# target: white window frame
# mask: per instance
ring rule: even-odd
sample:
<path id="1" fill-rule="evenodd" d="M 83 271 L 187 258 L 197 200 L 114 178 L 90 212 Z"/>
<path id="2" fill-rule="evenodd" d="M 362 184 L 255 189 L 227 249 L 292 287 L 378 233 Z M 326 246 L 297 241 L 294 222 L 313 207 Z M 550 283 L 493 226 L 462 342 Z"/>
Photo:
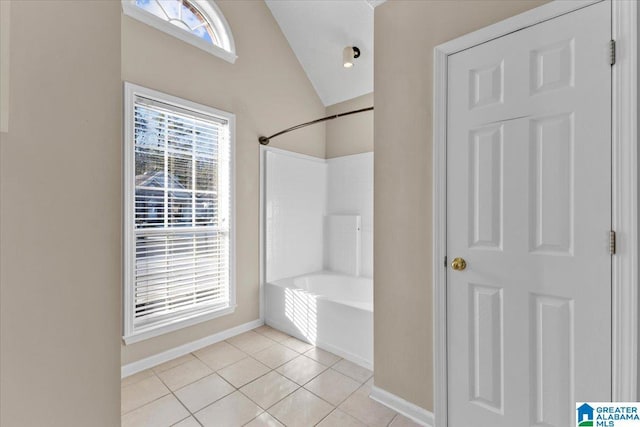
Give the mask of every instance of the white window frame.
<path id="1" fill-rule="evenodd" d="M 169 22 L 142 9 L 135 4 L 135 0 L 122 0 L 122 5 L 123 11 L 126 15 L 166 33 L 222 59 L 233 64 L 237 58 L 234 39 L 229 25 L 224 16 L 213 0 L 188 0 L 209 22 L 213 28 L 214 32 L 220 37 L 222 46 L 211 44 L 191 33 L 174 25 Z"/>
<path id="2" fill-rule="evenodd" d="M 130 83 L 124 82 L 124 129 L 123 230 L 123 340 L 126 344 L 130 344 L 233 313 L 236 307 L 236 257 L 235 252 L 236 242 L 235 167 L 235 114 L 227 112 Z M 197 113 L 214 116 L 228 121 L 230 150 L 229 155 L 230 212 L 229 217 L 229 304 L 225 307 L 190 314 L 181 319 L 176 319 L 165 324 L 136 331 L 134 327 L 134 309 L 135 257 L 135 189 L 134 112 L 136 95 L 184 109 L 192 110 Z"/>

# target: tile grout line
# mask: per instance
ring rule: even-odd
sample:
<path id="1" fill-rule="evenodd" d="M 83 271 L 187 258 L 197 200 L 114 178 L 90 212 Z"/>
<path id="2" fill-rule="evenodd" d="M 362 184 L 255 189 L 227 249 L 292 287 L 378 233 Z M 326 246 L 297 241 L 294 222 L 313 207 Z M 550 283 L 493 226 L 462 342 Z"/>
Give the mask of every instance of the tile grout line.
<path id="1" fill-rule="evenodd" d="M 317 349 L 325 351 L 315 346 L 309 348 L 301 352 L 279 342 L 256 330 L 257 328 L 251 331 L 271 341 L 270 345 L 253 353 L 248 352 L 226 340 L 222 341 L 243 353 L 246 357 L 229 364 L 189 383 L 184 385 L 174 392 L 162 379 L 159 374 L 187 363 L 192 360 L 187 360 L 161 372 L 155 372 L 154 367 L 149 368 L 151 375 L 156 377 L 165 386 L 169 393 L 122 414 L 121 417 L 154 402 L 171 394 L 190 415 L 172 425 L 180 423 L 191 417 L 201 426 L 203 426 L 194 413 L 177 397 L 176 392 L 203 379 L 215 374 L 234 389 L 233 391 L 215 400 L 197 411 L 199 412 L 234 393 L 238 392 L 262 410 L 257 416 L 248 421 L 245 426 L 266 413 L 284 425 L 284 423 L 268 411 L 276 405 L 302 389 L 329 405 L 331 409 L 326 415 L 315 424 L 316 425 L 322 422 L 342 404 L 362 388 L 372 378 L 373 374 L 363 382 L 335 369 L 334 366 L 345 359 L 335 355 L 338 359 L 330 364 L 325 364 L 307 355 L 312 350 Z M 275 402 L 265 409 L 240 389 L 271 373 L 275 372 L 294 384 L 298 387 Z M 336 405 L 335 405 L 305 387 L 311 382 L 330 370 L 358 383 L 360 385 Z M 248 357 L 268 368 L 267 372 L 238 387 L 232 384 L 218 372 L 247 358 Z M 301 384 L 276 370 L 300 357 L 300 355 L 324 367 L 322 371 Z M 296 356 L 272 368 L 256 358 L 254 355 L 275 346 L 276 343 L 298 354 Z M 209 365 L 194 353 L 190 351 L 189 355 L 211 369 Z M 398 416 L 397 412 L 386 427 L 391 425 Z M 289 338 L 304 342 L 292 336 L 285 334 Z M 127 386 L 131 386 L 147 378 L 144 378 Z M 346 414 L 360 421 L 362 421 L 347 412 Z"/>
<path id="2" fill-rule="evenodd" d="M 231 384 L 228 380 L 218 373 L 219 371 L 235 364 L 246 359 L 251 357 L 251 355 L 239 348 L 230 343 L 225 340 L 220 342 L 224 342 L 230 345 L 245 354 L 247 356 L 235 362 L 229 364 L 217 370 L 212 370 L 212 373 L 182 387 L 179 389 L 182 389 L 202 379 L 215 374 L 235 390 L 213 401 L 201 408 L 195 412 L 199 412 L 219 401 L 227 397 L 236 392 L 240 392 L 240 389 Z M 196 420 L 200 426 L 204 426 L 203 425 L 196 416 L 196 414 L 186 407 L 186 406 L 174 393 L 174 395 L 187 410 L 192 417 Z M 210 369 L 210 367 L 196 355 L 193 353 L 189 353 L 192 355 Z"/>
<path id="3" fill-rule="evenodd" d="M 261 415 L 265 412 L 277 419 L 274 415 L 268 412 L 269 409 L 299 390 L 302 389 L 312 394 L 319 399 L 331 406 L 332 410 L 317 423 L 319 423 L 337 409 L 339 409 L 339 406 L 347 400 L 361 388 L 365 386 L 366 382 L 372 377 L 370 377 L 362 383 L 352 392 L 339 403 L 335 405 L 305 387 L 307 385 L 312 381 L 324 373 L 331 369 L 335 372 L 353 380 L 358 381 L 334 369 L 330 366 L 322 365 L 327 368 L 301 385 L 296 382 L 295 381 L 276 371 L 277 368 L 270 369 L 270 371 L 262 375 L 243 385 L 239 388 L 232 384 L 216 371 L 214 371 L 210 374 L 205 376 L 185 385 L 176 391 L 178 391 L 202 379 L 215 374 L 232 387 L 234 391 L 223 396 L 211 402 L 196 412 L 199 412 L 230 395 L 237 391 L 259 407 L 263 412 L 249 421 L 249 423 Z M 265 376 L 271 372 L 275 372 L 295 384 L 297 388 L 271 405 L 266 409 L 262 408 L 258 403 L 253 400 L 241 390 L 241 388 Z M 121 415 L 121 416 L 132 412 L 169 395 L 170 393 L 185 409 L 190 415 L 179 421 L 176 424 L 183 421 L 191 416 L 202 426 L 195 413 L 190 410 L 159 376 L 154 372 L 151 373 L 158 378 L 158 379 L 170 392 L 141 406 Z M 295 358 L 277 366 L 280 367 L 295 359 Z M 248 358 L 252 355 L 247 354 Z M 234 365 L 232 364 L 226 365 L 228 366 Z M 175 366 L 177 367 L 183 364 L 177 365 Z M 279 422 L 283 423 L 280 419 Z M 307 356 L 308 359 L 312 359 Z M 317 363 L 322 364 L 314 360 Z M 333 365 L 339 362 L 337 361 Z M 392 420 L 395 419 L 395 415 Z M 247 359 L 244 358 L 240 360 Z"/>
<path id="4" fill-rule="evenodd" d="M 216 374 L 224 381 L 232 387 L 234 391 L 226 395 L 219 398 L 195 412 L 199 412 L 230 395 L 237 391 L 238 392 L 249 399 L 253 403 L 261 409 L 262 409 L 262 413 L 255 417 L 250 420 L 249 423 L 267 411 L 267 410 L 262 408 L 258 403 L 254 401 L 241 390 L 241 388 L 265 376 L 271 372 L 275 371 L 276 369 L 292 360 L 287 361 L 275 368 L 270 367 L 253 357 L 254 353 L 253 354 L 249 353 L 237 346 L 225 340 L 221 342 L 225 342 L 243 353 L 247 356 L 235 362 L 229 364 L 219 369 L 214 371 L 211 375 Z M 218 373 L 221 370 L 247 359 L 250 358 L 261 364 L 269 369 L 269 371 L 255 378 L 247 383 L 237 387 L 228 381 L 228 380 Z M 267 349 L 279 343 L 275 342 L 269 346 L 257 351 L 256 353 Z M 187 408 L 187 410 L 196 420 L 201 425 L 202 425 L 197 419 L 195 414 L 193 413 Z M 205 362 L 200 359 L 196 354 L 190 353 L 203 363 L 208 366 Z M 288 395 L 282 398 L 283 399 L 299 389 L 302 386 L 298 386 L 298 388 Z M 301 355 L 300 353 L 296 352 L 299 356 L 294 357 L 294 359 Z M 194 383 L 191 383 L 184 386 L 183 388 L 189 385 Z M 299 385 L 295 381 L 294 384 Z M 290 349 L 294 352 L 296 350 Z M 193 382 L 200 381 L 197 380 Z M 290 380 L 289 378 L 286 379 Z"/>
<path id="5" fill-rule="evenodd" d="M 331 403 L 306 388 L 305 386 L 319 376 L 328 371 L 331 367 L 339 362 L 343 358 L 339 358 L 330 365 L 326 365 L 306 355 L 310 351 L 317 347 L 312 348 L 302 353 L 300 353 L 293 349 L 283 344 L 276 342 L 278 344 L 297 353 L 297 356 L 282 363 L 274 368 L 268 366 L 271 370 L 265 374 L 253 380 L 239 388 L 237 390 L 245 396 L 264 411 L 244 425 L 247 425 L 257 418 L 266 413 L 284 425 L 284 423 L 268 411 L 270 409 L 302 388 L 333 407 L 327 416 L 337 408 Z M 298 387 L 272 404 L 267 408 L 262 407 L 249 396 L 240 389 L 271 373 L 272 372 L 276 372 L 276 374 L 280 375 L 297 386 Z M 301 385 L 299 384 L 292 379 L 276 370 L 281 367 L 298 358 L 299 356 L 303 356 L 327 368 Z M 261 363 L 263 363 L 253 357 L 258 353 L 271 347 L 268 347 L 249 356 Z"/>
<path id="6" fill-rule="evenodd" d="M 218 373 L 219 371 L 235 364 L 248 358 L 251 358 L 262 364 L 268 368 L 271 368 L 256 359 L 249 353 L 237 346 L 227 340 L 223 340 L 223 342 L 231 346 L 241 352 L 246 356 L 239 360 L 228 364 L 229 365 L 224 366 L 217 370 L 213 370 L 212 374 L 208 375 L 197 380 L 182 387 L 181 389 L 211 375 L 215 374 L 234 389 L 234 391 L 223 396 L 211 402 L 196 412 L 199 412 L 203 410 L 237 391 L 257 405 L 261 410 L 262 408 L 254 402 L 247 396 L 237 387 L 233 384 L 228 381 L 228 380 Z M 198 360 L 211 369 L 209 365 L 194 353 L 188 353 L 195 357 Z M 202 426 L 195 413 L 191 412 L 188 407 L 186 408 L 190 415 Z M 256 378 L 248 383 L 241 386 L 242 387 L 268 374 L 272 370 Z M 186 407 L 175 394 L 173 395 L 179 400 L 182 405 Z M 265 348 L 265 349 L 269 348 L 275 344 L 272 344 Z M 261 334 L 260 335 L 264 337 L 268 338 Z M 263 412 L 267 412 L 264 409 Z M 250 423 L 253 419 L 249 421 Z"/>
<path id="7" fill-rule="evenodd" d="M 121 414 L 121 418 L 126 415 L 130 413 L 140 409 L 169 395 L 174 393 L 173 392 L 155 372 L 152 372 L 152 376 L 155 376 L 169 392 L 164 394 L 141 405 L 137 407 L 133 408 L 126 412 Z M 142 381 L 142 380 L 127 386 L 125 388 L 136 384 Z M 175 395 L 173 396 L 177 399 Z M 189 412 L 187 408 L 188 413 Z M 152 377 L 147 377 L 150 378 Z"/>
<path id="8" fill-rule="evenodd" d="M 336 406 L 304 387 L 306 385 L 313 380 L 330 369 L 334 365 L 338 363 L 343 358 L 340 358 L 331 365 L 329 366 L 323 364 L 305 355 L 307 354 L 305 353 L 313 349 L 310 349 L 303 353 L 300 353 L 288 347 L 287 347 L 298 354 L 297 356 L 281 364 L 274 368 L 269 367 L 270 371 L 258 377 L 236 389 L 238 391 L 261 409 L 264 411 L 258 415 L 248 422 L 249 423 L 260 416 L 264 413 L 266 413 L 274 418 L 284 425 L 284 423 L 268 411 L 270 409 L 285 399 L 301 389 L 303 389 L 333 407 L 327 416 L 337 408 Z M 242 391 L 241 388 L 254 382 L 267 375 L 272 372 L 275 372 L 279 375 L 296 385 L 298 387 L 296 389 L 284 396 L 277 401 L 272 404 L 266 409 L 261 406 Z M 283 374 L 277 371 L 277 369 L 296 359 L 301 356 L 304 356 L 309 359 L 325 367 L 326 369 L 311 378 L 302 385 L 298 384 L 297 382 Z M 247 355 L 260 363 L 263 363 L 252 356 L 256 353 L 252 354 Z M 243 351 L 242 349 L 238 348 L 239 350 Z M 259 352 L 263 350 L 259 350 Z M 339 372 L 334 370 L 335 372 Z"/>
<path id="9" fill-rule="evenodd" d="M 299 390 L 303 389 L 332 407 L 332 410 L 314 425 L 318 425 L 320 423 L 333 412 L 343 403 L 347 400 L 361 388 L 365 386 L 366 382 L 370 380 L 373 376 L 368 377 L 365 381 L 361 383 L 357 380 L 347 375 L 332 368 L 335 364 L 344 359 L 340 358 L 331 365 L 329 366 L 323 364 L 307 356 L 306 357 L 326 367 L 327 368 L 307 381 L 302 385 L 300 385 L 283 374 L 276 372 L 291 381 L 298 386 L 298 388 L 273 404 L 266 409 L 264 411 L 286 426 L 283 421 L 267 411 L 277 404 Z M 359 386 L 336 405 L 333 404 L 305 387 L 305 386 L 324 373 L 329 370 L 331 370 L 352 380 L 357 382 Z M 347 415 L 351 416 L 355 419 L 360 420 L 347 413 Z M 306 352 L 299 354 L 304 356 Z M 283 365 L 287 363 L 286 361 Z M 395 419 L 395 417 L 391 420 Z"/>
<path id="10" fill-rule="evenodd" d="M 333 407 L 333 410 L 331 411 L 317 423 L 314 425 L 316 426 L 319 424 L 332 413 L 336 410 L 341 409 L 338 407 L 351 397 L 361 388 L 365 386 L 366 382 L 373 377 L 373 375 L 362 383 L 352 392 L 339 403 L 337 405 L 333 405 L 330 403 Z M 356 417 L 346 412 L 344 413 L 348 415 L 362 423 L 362 421 Z M 358 381 L 338 371 L 334 370 L 334 371 L 347 377 L 355 381 Z M 312 390 L 307 390 L 310 392 L 315 395 Z M 391 420 L 395 419 L 395 417 Z"/>
<path id="11" fill-rule="evenodd" d="M 193 415 L 191 412 L 175 394 L 158 375 L 154 372 L 152 372 L 153 376 L 154 376 L 166 387 L 169 392 L 140 406 L 132 409 L 122 414 L 121 413 L 121 418 L 126 415 L 140 409 L 157 401 L 167 396 L 172 395 L 188 413 L 189 415 L 173 424 L 174 425 L 183 421 Z"/>
<path id="12" fill-rule="evenodd" d="M 176 368 L 185 364 L 191 360 L 187 360 L 168 369 L 158 372 L 155 371 L 154 367 L 150 368 L 149 369 L 152 375 L 150 376 L 155 376 L 166 388 L 169 392 L 138 407 L 132 409 L 126 412 L 121 414 L 121 418 L 126 415 L 130 413 L 165 397 L 171 394 L 180 404 L 187 412 L 190 415 L 186 417 L 173 424 L 174 425 L 181 422 L 190 417 L 193 417 L 202 427 L 202 425 L 193 412 L 183 403 L 169 386 L 165 382 L 158 374 L 175 368 Z M 212 370 L 212 373 L 204 376 L 200 378 L 181 387 L 176 392 L 202 379 L 212 375 L 216 374 L 224 381 L 234 388 L 234 392 L 237 391 L 244 395 L 241 391 L 219 374 L 218 373 L 219 370 Z M 225 342 L 243 353 L 247 356 L 220 369 L 223 369 L 249 357 L 250 357 L 260 363 L 263 363 L 253 358 L 250 354 L 238 347 L 225 340 L 219 342 Z M 187 354 L 190 355 L 202 363 L 210 369 L 210 367 L 196 355 L 192 352 Z M 199 410 L 198 412 L 204 409 L 214 403 L 233 393 L 232 392 L 212 402 Z M 125 387 L 125 388 L 134 385 L 147 378 L 144 378 L 140 380 Z M 270 371 L 258 377 L 250 382 L 254 381 L 270 372 Z M 266 338 L 269 338 L 257 332 L 255 332 Z M 265 348 L 265 349 L 274 345 L 272 343 L 270 346 Z M 161 363 L 155 367 L 162 365 Z M 258 404 L 258 407 L 262 408 Z M 266 413 L 266 410 L 262 411 Z"/>
<path id="13" fill-rule="evenodd" d="M 171 425 L 173 426 L 191 417 L 193 417 L 200 426 L 203 426 L 191 411 L 178 397 L 174 392 L 154 371 L 154 373 L 163 384 L 168 389 L 170 393 L 180 404 L 187 412 L 190 415 L 175 423 Z M 180 388 L 181 389 L 193 383 L 190 383 Z M 182 365 L 187 362 L 183 363 L 175 366 L 177 367 Z M 194 356 L 193 353 L 188 353 Z"/>

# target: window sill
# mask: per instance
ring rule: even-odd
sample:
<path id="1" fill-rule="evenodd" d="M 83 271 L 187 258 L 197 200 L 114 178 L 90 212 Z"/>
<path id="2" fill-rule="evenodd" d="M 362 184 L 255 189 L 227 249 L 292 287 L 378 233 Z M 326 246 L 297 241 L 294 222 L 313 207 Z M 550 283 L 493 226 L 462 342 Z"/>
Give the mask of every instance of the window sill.
<path id="1" fill-rule="evenodd" d="M 224 308 L 218 309 L 216 311 L 197 314 L 186 319 L 174 321 L 175 322 L 164 325 L 151 327 L 147 329 L 142 329 L 132 334 L 122 338 L 125 345 L 129 345 L 135 343 L 178 330 L 220 317 L 234 313 L 236 306 L 235 305 Z"/>

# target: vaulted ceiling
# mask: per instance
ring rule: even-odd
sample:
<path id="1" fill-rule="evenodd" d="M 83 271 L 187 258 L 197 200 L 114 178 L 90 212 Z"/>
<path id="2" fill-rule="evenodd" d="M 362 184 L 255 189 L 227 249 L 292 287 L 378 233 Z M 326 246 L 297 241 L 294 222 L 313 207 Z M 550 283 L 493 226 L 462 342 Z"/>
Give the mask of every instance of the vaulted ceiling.
<path id="1" fill-rule="evenodd" d="M 324 105 L 329 106 L 373 91 L 373 43 L 374 7 L 385 0 L 265 0 Z M 345 46 L 356 46 L 361 50 L 361 56 L 355 60 L 353 68 L 344 68 L 342 62 L 342 53 Z"/>

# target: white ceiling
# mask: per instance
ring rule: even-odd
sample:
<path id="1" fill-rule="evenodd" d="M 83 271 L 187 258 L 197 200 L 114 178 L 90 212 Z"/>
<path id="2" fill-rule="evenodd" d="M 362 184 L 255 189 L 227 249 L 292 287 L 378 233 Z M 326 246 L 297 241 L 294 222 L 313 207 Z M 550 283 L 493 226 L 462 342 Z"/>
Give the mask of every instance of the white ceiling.
<path id="1" fill-rule="evenodd" d="M 373 69 L 374 7 L 385 0 L 265 0 L 324 105 L 327 106 L 373 92 Z M 345 46 L 357 46 L 361 52 L 361 56 L 355 60 L 353 68 L 345 69 L 342 64 L 342 53 Z"/>

